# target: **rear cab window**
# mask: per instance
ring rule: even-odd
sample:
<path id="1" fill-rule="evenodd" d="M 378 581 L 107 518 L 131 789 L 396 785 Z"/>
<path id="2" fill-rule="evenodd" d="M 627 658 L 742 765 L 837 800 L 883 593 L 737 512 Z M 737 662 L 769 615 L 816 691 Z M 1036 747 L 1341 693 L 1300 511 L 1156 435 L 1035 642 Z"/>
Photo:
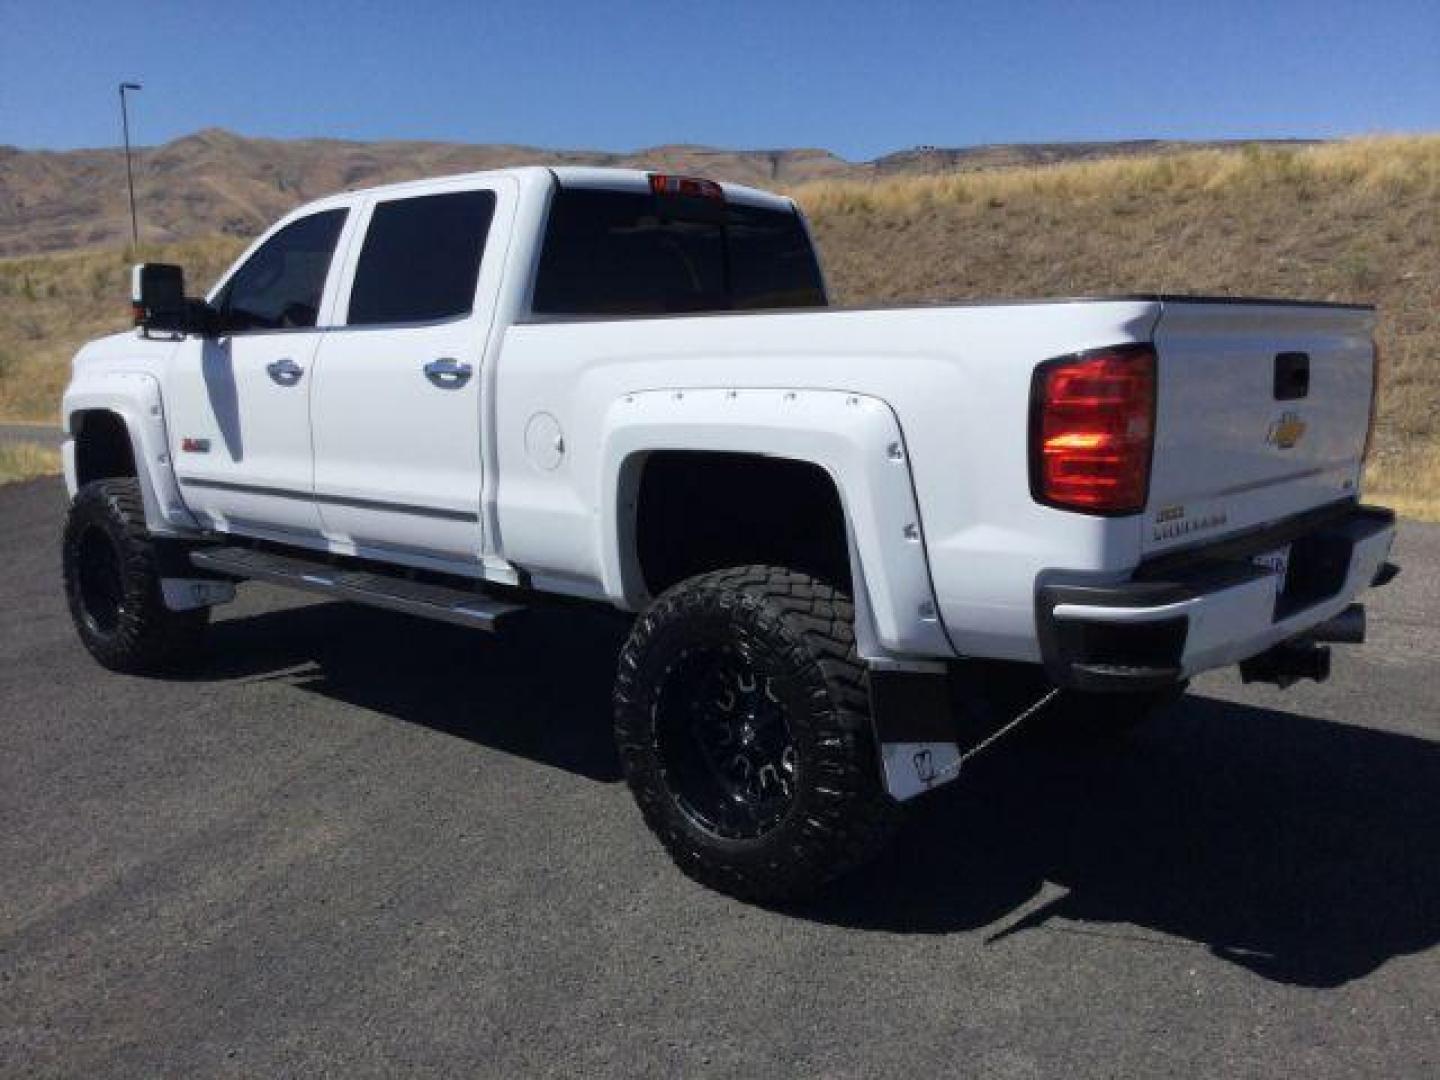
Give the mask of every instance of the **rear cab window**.
<path id="1" fill-rule="evenodd" d="M 484 249 L 496 206 L 495 192 L 488 190 L 473 190 L 388 200 L 374 207 L 356 267 L 346 322 L 350 326 L 420 323 L 465 317 L 472 312 Z"/>
<path id="2" fill-rule="evenodd" d="M 553 197 L 536 276 L 532 308 L 536 316 L 617 316 L 816 307 L 826 306 L 826 298 L 817 259 L 800 215 L 792 208 L 757 206 L 738 202 L 598 188 L 557 188 Z"/>

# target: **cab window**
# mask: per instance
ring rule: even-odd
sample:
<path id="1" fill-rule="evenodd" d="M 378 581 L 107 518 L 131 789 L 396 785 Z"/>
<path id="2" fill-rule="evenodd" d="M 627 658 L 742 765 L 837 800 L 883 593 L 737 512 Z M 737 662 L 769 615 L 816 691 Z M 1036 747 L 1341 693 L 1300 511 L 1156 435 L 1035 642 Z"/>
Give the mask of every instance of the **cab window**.
<path id="1" fill-rule="evenodd" d="M 290 223 L 265 242 L 233 275 L 216 302 L 224 328 L 229 332 L 308 328 L 316 326 L 323 289 L 335 248 L 347 212 L 342 208 L 309 215 Z"/>
<path id="2" fill-rule="evenodd" d="M 486 189 L 407 198 L 382 202 L 374 208 L 357 265 L 347 314 L 348 325 L 371 325 L 428 322 L 468 315 L 473 309 L 481 262 L 496 203 L 495 193 Z"/>

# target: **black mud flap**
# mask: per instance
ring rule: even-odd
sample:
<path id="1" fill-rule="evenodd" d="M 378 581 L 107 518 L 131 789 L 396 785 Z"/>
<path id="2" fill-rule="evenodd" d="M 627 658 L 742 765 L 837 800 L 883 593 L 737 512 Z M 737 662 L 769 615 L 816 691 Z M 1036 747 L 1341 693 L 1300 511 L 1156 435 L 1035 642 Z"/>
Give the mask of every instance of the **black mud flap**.
<path id="1" fill-rule="evenodd" d="M 933 671 L 892 670 L 872 667 L 869 672 L 871 708 L 885 786 L 892 799 L 905 801 L 957 778 L 960 754 L 959 735 L 953 710 L 949 674 L 943 667 Z"/>

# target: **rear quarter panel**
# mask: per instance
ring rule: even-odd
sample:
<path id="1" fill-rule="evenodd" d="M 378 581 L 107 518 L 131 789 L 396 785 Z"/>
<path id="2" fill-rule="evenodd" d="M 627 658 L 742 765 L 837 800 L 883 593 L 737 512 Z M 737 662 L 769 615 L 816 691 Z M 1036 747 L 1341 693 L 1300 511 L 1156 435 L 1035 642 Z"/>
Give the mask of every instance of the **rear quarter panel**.
<path id="1" fill-rule="evenodd" d="M 607 457 L 625 395 L 696 390 L 836 391 L 882 402 L 896 418 L 914 491 L 934 598 L 949 638 L 934 651 L 1037 660 L 1033 599 L 1036 576 L 1051 567 L 1121 574 L 1139 558 L 1139 519 L 1095 519 L 1038 506 L 1029 496 L 1027 453 L 1030 371 L 1043 359 L 1088 348 L 1148 339 L 1158 308 L 1150 301 L 1081 301 L 518 324 L 507 329 L 496 376 L 497 507 L 503 554 L 556 586 L 633 607 L 637 599 L 607 567 L 620 564 L 618 531 L 600 525 L 616 512 L 608 505 L 615 466 Z M 560 436 L 566 449 L 558 462 L 539 461 L 526 436 L 536 423 Z M 882 543 L 904 544 L 904 519 L 876 524 Z M 887 618 L 896 627 L 915 620 L 914 612 L 894 610 Z M 890 640 L 885 646 L 907 652 L 904 640 Z M 884 568 L 866 564 L 867 580 Z M 856 495 L 841 491 L 849 511 Z M 836 475 L 833 461 L 815 461 Z M 871 601 L 887 591 L 876 584 Z"/>

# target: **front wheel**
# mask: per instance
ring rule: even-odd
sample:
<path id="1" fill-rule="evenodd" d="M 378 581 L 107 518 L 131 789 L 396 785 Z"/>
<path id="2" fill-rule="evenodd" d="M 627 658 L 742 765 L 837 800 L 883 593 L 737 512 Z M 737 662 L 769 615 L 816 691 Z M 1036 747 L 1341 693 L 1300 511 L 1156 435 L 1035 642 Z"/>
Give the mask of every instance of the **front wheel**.
<path id="1" fill-rule="evenodd" d="M 208 607 L 174 613 L 165 606 L 155 545 L 146 528 L 138 481 L 130 477 L 93 481 L 79 490 L 69 511 L 62 542 L 62 564 L 65 590 L 71 617 L 84 646 L 105 668 L 126 673 L 151 673 L 170 668 L 191 655 L 202 638 L 209 616 Z"/>
<path id="2" fill-rule="evenodd" d="M 844 594 L 807 575 L 779 567 L 749 566 L 703 574 L 673 587 L 638 619 L 621 655 L 615 695 L 617 741 L 626 777 L 647 823 L 683 871 L 703 884 L 747 900 L 796 899 L 866 861 L 883 847 L 900 819 L 899 808 L 882 789 L 874 747 L 865 670 L 855 653 L 852 604 Z"/>

